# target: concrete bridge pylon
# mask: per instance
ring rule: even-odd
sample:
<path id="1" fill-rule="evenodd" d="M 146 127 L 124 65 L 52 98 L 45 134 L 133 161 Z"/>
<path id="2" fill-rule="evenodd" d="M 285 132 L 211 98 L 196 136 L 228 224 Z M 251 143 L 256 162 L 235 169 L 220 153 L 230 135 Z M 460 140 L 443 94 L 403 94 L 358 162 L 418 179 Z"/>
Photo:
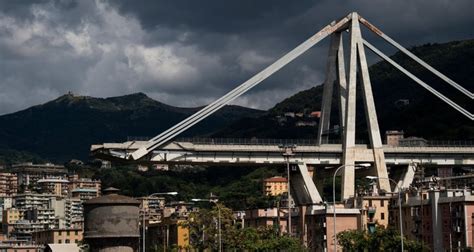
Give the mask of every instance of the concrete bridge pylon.
<path id="1" fill-rule="evenodd" d="M 343 178 L 342 187 L 342 198 L 347 199 L 353 197 L 355 192 L 355 169 L 358 155 L 355 144 L 356 120 L 356 85 L 359 81 L 362 87 L 362 94 L 370 141 L 370 146 L 374 159 L 373 175 L 380 177 L 388 177 L 377 118 L 368 68 L 360 27 L 358 14 L 354 12 L 350 14 L 350 19 L 348 29 L 350 34 L 348 75 L 346 75 L 345 59 L 343 48 L 343 38 L 342 31 L 338 31 L 332 34 L 327 64 L 326 79 L 324 83 L 320 122 L 317 135 L 317 143 L 320 145 L 328 142 L 328 135 L 324 133 L 330 130 L 330 123 L 331 107 L 334 87 L 338 90 L 339 121 L 342 132 L 343 154 L 342 165 L 345 165 L 342 174 Z M 379 180 L 379 188 L 390 192 L 389 180 Z"/>

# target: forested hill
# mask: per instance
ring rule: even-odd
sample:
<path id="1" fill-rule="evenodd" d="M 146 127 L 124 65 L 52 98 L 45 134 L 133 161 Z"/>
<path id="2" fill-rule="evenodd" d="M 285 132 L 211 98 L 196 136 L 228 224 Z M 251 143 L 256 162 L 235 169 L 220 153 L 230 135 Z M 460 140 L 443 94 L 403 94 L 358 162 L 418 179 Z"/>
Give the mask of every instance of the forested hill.
<path id="1" fill-rule="evenodd" d="M 3 154 L 14 161 L 18 161 L 28 153 L 36 154 L 48 160 L 62 162 L 75 158 L 87 160 L 91 144 L 107 142 L 125 142 L 129 136 L 142 136 L 147 137 L 154 136 L 180 121 L 198 110 L 200 108 L 180 108 L 167 105 L 152 99 L 142 93 L 137 93 L 124 96 L 108 98 L 97 98 L 67 94 L 45 104 L 36 106 L 11 114 L 0 116 L 0 159 Z M 236 106 L 226 106 L 217 113 L 197 125 L 183 135 L 205 135 L 226 126 L 243 117 L 248 117 L 252 118 L 261 115 L 263 111 Z M 11 153 L 15 153 L 15 158 L 11 157 Z"/>
<path id="2" fill-rule="evenodd" d="M 430 139 L 474 139 L 474 123 L 463 115 L 423 88 L 386 62 L 378 62 L 369 68 L 378 118 L 382 135 L 386 130 L 395 129 L 404 130 L 407 136 L 418 136 Z M 298 112 L 319 111 L 321 107 L 322 91 L 322 85 L 298 93 L 284 100 L 269 110 L 269 114 L 256 120 L 246 120 L 240 121 L 216 134 L 218 136 L 226 135 L 252 137 L 271 137 L 288 138 L 315 137 L 316 127 L 296 127 L 287 124 L 279 127 L 275 116 L 281 116 L 286 112 Z M 474 40 L 468 40 L 437 44 L 428 44 L 410 49 L 413 53 L 444 74 L 470 91 L 474 91 Z M 474 102 L 467 97 L 403 54 L 399 52 L 390 57 L 421 79 L 472 113 L 474 112 Z M 357 121 L 358 127 L 357 135 L 361 139 L 366 138 L 365 119 L 361 97 L 358 97 L 357 107 L 358 113 Z M 337 108 L 335 102 L 333 106 L 334 116 L 332 117 L 333 125 L 338 124 Z M 358 93 L 362 92 L 359 85 Z"/>

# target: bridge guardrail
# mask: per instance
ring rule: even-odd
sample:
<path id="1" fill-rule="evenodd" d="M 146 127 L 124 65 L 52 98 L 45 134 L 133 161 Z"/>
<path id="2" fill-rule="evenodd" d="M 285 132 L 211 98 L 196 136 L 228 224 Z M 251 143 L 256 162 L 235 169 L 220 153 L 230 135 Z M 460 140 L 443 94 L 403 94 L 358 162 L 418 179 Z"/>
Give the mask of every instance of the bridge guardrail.
<path id="1" fill-rule="evenodd" d="M 278 139 L 256 138 L 211 138 L 189 137 L 175 139 L 179 142 L 190 142 L 194 144 L 221 145 L 286 145 L 309 146 L 316 146 L 316 139 Z M 419 138 L 419 139 L 412 141 L 403 141 L 396 147 L 469 147 L 474 147 L 474 140 L 427 140 Z M 127 137 L 127 141 L 147 141 L 150 137 Z M 327 141 L 323 141 L 323 144 L 342 144 L 341 140 L 337 139 L 332 139 Z M 356 144 L 369 144 L 367 141 L 361 140 L 356 140 Z"/>

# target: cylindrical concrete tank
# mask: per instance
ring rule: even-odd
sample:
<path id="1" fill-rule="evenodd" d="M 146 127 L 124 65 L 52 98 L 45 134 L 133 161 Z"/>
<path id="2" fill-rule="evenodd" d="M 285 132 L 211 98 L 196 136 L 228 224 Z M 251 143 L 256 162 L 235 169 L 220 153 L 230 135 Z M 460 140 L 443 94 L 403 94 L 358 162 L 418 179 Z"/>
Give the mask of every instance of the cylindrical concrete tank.
<path id="1" fill-rule="evenodd" d="M 137 251 L 139 242 L 139 208 L 140 202 L 129 197 L 118 194 L 119 189 L 113 188 L 108 188 L 104 190 L 104 196 L 92 199 L 84 202 L 84 239 L 90 246 L 92 252 L 132 252 Z"/>

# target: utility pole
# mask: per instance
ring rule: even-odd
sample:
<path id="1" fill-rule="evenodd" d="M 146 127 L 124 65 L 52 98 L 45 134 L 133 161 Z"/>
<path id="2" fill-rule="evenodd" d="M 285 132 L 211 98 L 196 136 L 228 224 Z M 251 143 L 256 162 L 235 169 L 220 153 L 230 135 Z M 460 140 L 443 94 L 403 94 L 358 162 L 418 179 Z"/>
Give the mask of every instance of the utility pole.
<path id="1" fill-rule="evenodd" d="M 292 234 L 292 227 L 291 223 L 292 215 L 292 203 L 290 180 L 290 172 L 291 174 L 290 165 L 290 157 L 294 156 L 294 150 L 296 149 L 296 145 L 280 145 L 279 148 L 282 149 L 283 153 L 284 154 L 282 154 L 286 162 L 287 168 L 287 190 L 288 198 L 287 196 L 288 212 L 288 222 L 287 224 L 288 234 L 291 238 Z"/>

